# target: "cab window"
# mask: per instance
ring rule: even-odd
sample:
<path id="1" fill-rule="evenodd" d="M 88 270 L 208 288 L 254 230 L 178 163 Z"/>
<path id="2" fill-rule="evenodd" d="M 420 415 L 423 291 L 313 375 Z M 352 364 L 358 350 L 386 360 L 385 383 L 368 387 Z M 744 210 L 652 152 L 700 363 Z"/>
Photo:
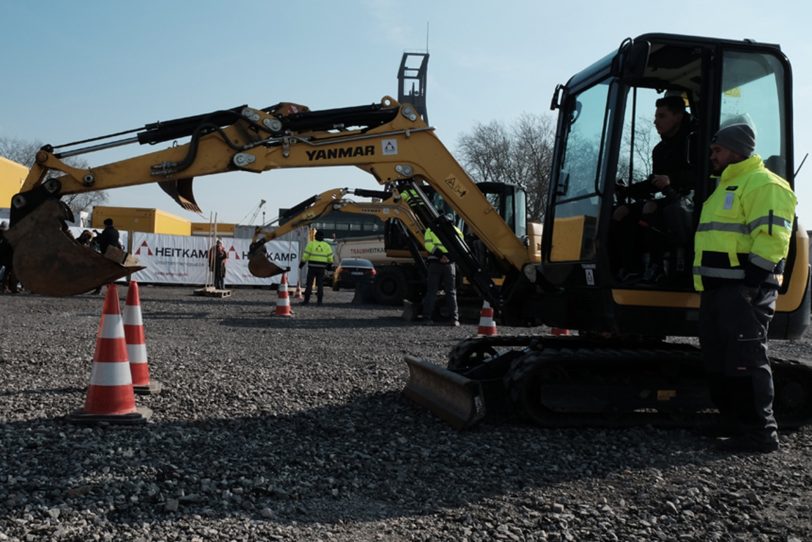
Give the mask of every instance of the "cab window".
<path id="1" fill-rule="evenodd" d="M 721 127 L 736 123 L 748 123 L 756 132 L 756 151 L 763 159 L 766 167 L 782 177 L 787 178 L 787 152 L 785 138 L 786 129 L 785 78 L 784 67 L 778 58 L 768 54 L 728 50 L 724 52 L 721 92 L 721 101 L 719 125 Z"/>

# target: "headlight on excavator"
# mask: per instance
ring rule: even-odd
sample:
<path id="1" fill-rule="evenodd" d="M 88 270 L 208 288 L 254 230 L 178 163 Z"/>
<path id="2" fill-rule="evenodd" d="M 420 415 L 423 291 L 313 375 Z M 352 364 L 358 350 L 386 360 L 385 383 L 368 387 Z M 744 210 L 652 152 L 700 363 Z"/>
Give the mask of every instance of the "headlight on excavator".
<path id="1" fill-rule="evenodd" d="M 526 264 L 523 268 L 523 273 L 529 282 L 535 284 L 537 279 L 538 274 L 538 270 L 535 264 Z"/>

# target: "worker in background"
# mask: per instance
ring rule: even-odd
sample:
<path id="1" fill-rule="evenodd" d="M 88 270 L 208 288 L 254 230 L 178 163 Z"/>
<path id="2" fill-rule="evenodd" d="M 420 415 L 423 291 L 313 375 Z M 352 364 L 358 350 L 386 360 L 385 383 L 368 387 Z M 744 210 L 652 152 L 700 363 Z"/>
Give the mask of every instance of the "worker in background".
<path id="1" fill-rule="evenodd" d="M 316 231 L 314 240 L 308 242 L 305 248 L 302 259 L 299 265 L 300 270 L 306 263 L 308 266 L 306 286 L 304 293 L 303 305 L 308 304 L 312 293 L 313 281 L 316 280 L 317 294 L 317 304 L 322 305 L 323 299 L 324 281 L 325 271 L 333 266 L 333 251 L 331 245 L 324 241 L 324 237 L 322 231 Z"/>
<path id="2" fill-rule="evenodd" d="M 767 350 L 767 331 L 774 312 L 792 232 L 797 199 L 787 181 L 765 168 L 762 159 L 755 153 L 755 131 L 747 124 L 733 124 L 719 130 L 712 140 L 710 161 L 715 174 L 721 174 L 719 184 L 703 205 L 695 239 L 694 286 L 701 294 L 699 334 L 712 399 L 734 436 L 718 444 L 721 450 L 767 453 L 778 449 L 777 424 L 773 414 L 774 385 Z"/>
<path id="3" fill-rule="evenodd" d="M 12 269 L 13 251 L 10 243 L 5 237 L 5 233 L 8 228 L 6 221 L 0 222 L 0 293 L 18 293 L 17 282 Z"/>
<path id="4" fill-rule="evenodd" d="M 83 246 L 90 247 L 92 241 L 94 236 L 90 230 L 83 230 L 80 235 L 80 236 L 76 238 L 77 243 Z"/>
<path id="5" fill-rule="evenodd" d="M 114 226 L 114 221 L 110 218 L 106 218 L 103 223 L 105 227 L 99 235 L 98 238 L 99 251 L 104 255 L 108 247 L 111 246 L 123 250 L 124 248 L 120 241 L 120 235 L 118 230 Z"/>
<path id="6" fill-rule="evenodd" d="M 448 250 L 432 230 L 427 228 L 424 234 L 424 246 L 429 255 L 428 262 L 426 293 L 423 302 L 423 312 L 424 324 L 434 325 L 433 316 L 438 288 L 442 287 L 445 293 L 445 301 L 451 316 L 450 325 L 459 327 L 459 318 L 456 294 L 456 277 L 455 266 L 449 257 Z M 454 225 L 455 233 L 462 239 L 463 233 Z"/>
<path id="7" fill-rule="evenodd" d="M 226 289 L 224 283 L 226 272 L 226 262 L 228 258 L 228 253 L 225 249 L 222 240 L 218 238 L 216 241 L 215 245 L 209 254 L 209 262 L 214 275 L 214 288 L 220 290 Z"/>

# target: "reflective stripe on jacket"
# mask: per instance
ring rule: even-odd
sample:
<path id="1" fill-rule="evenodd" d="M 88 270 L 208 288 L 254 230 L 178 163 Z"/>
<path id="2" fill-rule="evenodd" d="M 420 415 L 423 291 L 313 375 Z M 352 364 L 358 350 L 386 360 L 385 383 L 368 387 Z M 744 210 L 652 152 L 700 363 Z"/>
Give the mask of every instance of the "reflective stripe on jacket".
<path id="1" fill-rule="evenodd" d="M 695 238 L 694 285 L 697 291 L 703 291 L 707 285 L 702 279 L 744 280 L 750 272 L 763 277 L 769 283 L 777 286 L 788 251 L 797 199 L 787 181 L 765 168 L 762 160 L 757 154 L 747 159 L 727 166 L 723 172 L 719 184 L 704 204 Z"/>
<path id="2" fill-rule="evenodd" d="M 332 248 L 328 242 L 314 240 L 307 243 L 302 259 L 303 261 L 315 266 L 325 266 L 325 267 L 333 262 L 333 253 Z"/>
<path id="3" fill-rule="evenodd" d="M 430 257 L 439 257 L 448 254 L 448 251 L 439 238 L 430 228 L 427 228 L 424 233 L 424 245 Z M 453 227 L 457 235 L 461 238 L 464 237 L 460 229 L 455 226 Z"/>

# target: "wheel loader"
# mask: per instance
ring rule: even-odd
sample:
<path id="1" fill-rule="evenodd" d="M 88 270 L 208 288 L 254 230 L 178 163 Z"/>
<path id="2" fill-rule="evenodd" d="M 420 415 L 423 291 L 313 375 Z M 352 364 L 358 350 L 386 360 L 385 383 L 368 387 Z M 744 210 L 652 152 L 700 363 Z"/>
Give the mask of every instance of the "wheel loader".
<path id="1" fill-rule="evenodd" d="M 382 185 L 409 195 L 408 204 L 420 221 L 438 235 L 462 273 L 497 312 L 499 322 L 533 327 L 528 335 L 466 339 L 451 350 L 445 367 L 428 360 L 406 357 L 410 375 L 404 394 L 457 427 L 469 427 L 493 412 L 516 413 L 542 425 L 685 423 L 704 417 L 710 406 L 697 346 L 674 338 L 697 336 L 699 296 L 685 279 L 691 243 L 673 243 L 673 273 L 663 282 L 629 284 L 621 279 L 612 247 L 613 212 L 629 189 L 649 176 L 644 158 L 652 137 L 644 132 L 657 98 L 667 93 L 682 95 L 693 117 L 691 166 L 696 179 L 692 208 L 681 218 L 695 228 L 701 204 L 713 188 L 707 151 L 712 134 L 731 117 L 746 116 L 758 128 L 758 148 L 767 166 L 795 186 L 791 68 L 779 45 L 667 34 L 646 34 L 622 42 L 618 49 L 556 87 L 550 104 L 558 119 L 550 186 L 540 241 L 537 227 L 526 227 L 520 188 L 506 185 L 510 212 L 489 200 L 456 161 L 413 105 L 386 97 L 372 105 L 320 110 L 285 101 L 261 110 L 245 106 L 146 125 L 126 132 L 41 149 L 20 193 L 12 199 L 10 241 L 14 249 L 14 267 L 29 290 L 50 295 L 71 295 L 130 273 L 132 268 L 93 254 L 61 234 L 61 222 L 69 217 L 61 195 L 155 182 L 185 208 L 197 208 L 192 189 L 194 177 L 237 170 L 255 172 L 294 167 L 357 166 Z M 810 277 L 808 237 L 796 220 L 775 316 L 769 332 L 773 339 L 794 339 L 802 336 L 810 317 Z M 784 426 L 807 422 L 812 414 L 812 366 L 804 360 L 773 360 L 776 415 Z M 91 151 L 136 143 L 156 145 L 178 140 L 186 141 L 120 161 L 84 169 L 70 167 L 63 158 Z M 452 222 L 426 193 L 433 189 L 470 229 L 471 238 L 458 239 Z M 540 325 L 579 330 L 574 337 L 550 337 Z M 84 277 L 79 285 L 53 278 Z M 505 278 L 500 286 L 493 282 L 494 268 Z"/>

